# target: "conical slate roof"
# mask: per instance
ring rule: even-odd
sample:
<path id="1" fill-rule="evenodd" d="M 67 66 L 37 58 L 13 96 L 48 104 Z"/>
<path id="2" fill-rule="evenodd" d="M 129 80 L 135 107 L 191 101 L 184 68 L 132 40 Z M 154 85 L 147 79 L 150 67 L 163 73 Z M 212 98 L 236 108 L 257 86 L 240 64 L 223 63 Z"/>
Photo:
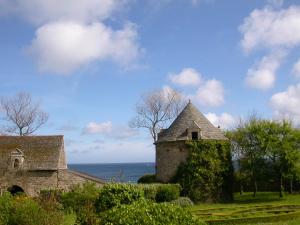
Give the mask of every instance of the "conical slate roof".
<path id="1" fill-rule="evenodd" d="M 190 101 L 183 110 L 178 116 L 168 129 L 163 130 L 159 133 L 157 142 L 163 142 L 183 140 L 188 140 L 188 130 L 192 129 L 197 128 L 201 131 L 201 139 L 227 140 L 227 139 L 219 128 L 214 127 L 206 117 L 205 117 Z"/>

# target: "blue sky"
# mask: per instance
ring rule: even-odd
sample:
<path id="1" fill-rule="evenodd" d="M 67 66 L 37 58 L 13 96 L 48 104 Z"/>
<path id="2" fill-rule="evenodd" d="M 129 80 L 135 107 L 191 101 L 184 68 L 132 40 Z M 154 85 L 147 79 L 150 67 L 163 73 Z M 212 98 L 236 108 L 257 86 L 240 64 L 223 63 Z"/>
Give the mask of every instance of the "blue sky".
<path id="1" fill-rule="evenodd" d="M 148 134 L 142 130 L 137 131 L 128 128 L 128 121 L 135 116 L 134 108 L 141 95 L 147 91 L 174 88 L 188 98 L 216 125 L 229 129 L 240 117 L 244 117 L 253 110 L 268 118 L 289 118 L 294 120 L 296 124 L 300 124 L 300 56 L 299 52 L 300 38 L 300 6 L 297 1 L 279 0 L 159 0 L 79 0 L 75 2 L 70 0 L 0 0 L 0 25 L 1 29 L 0 42 L 0 96 L 10 96 L 22 91 L 29 92 L 37 100 L 41 100 L 43 108 L 49 113 L 49 122 L 35 134 L 64 134 L 69 163 L 123 162 L 154 162 L 154 147 Z"/>

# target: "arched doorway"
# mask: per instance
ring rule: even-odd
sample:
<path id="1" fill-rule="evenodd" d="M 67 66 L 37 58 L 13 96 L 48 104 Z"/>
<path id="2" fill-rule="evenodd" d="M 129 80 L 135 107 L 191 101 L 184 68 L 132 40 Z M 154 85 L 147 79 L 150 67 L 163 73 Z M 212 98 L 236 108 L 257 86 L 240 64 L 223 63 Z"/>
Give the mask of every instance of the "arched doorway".
<path id="1" fill-rule="evenodd" d="M 15 185 L 11 186 L 11 187 L 7 189 L 12 195 L 20 194 L 21 193 L 25 193 L 23 189 L 19 186 Z"/>

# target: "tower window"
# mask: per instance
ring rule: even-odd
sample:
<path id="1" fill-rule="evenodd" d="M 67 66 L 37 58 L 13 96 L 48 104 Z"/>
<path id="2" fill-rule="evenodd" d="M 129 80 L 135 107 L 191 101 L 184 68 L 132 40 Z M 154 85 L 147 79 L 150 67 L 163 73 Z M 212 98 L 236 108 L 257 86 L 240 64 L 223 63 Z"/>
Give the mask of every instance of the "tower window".
<path id="1" fill-rule="evenodd" d="M 19 165 L 20 163 L 18 159 L 15 159 L 14 161 L 14 165 L 13 165 L 15 169 L 19 168 Z"/>
<path id="2" fill-rule="evenodd" d="M 198 132 L 192 132 L 192 140 L 198 140 L 199 139 L 198 136 Z"/>

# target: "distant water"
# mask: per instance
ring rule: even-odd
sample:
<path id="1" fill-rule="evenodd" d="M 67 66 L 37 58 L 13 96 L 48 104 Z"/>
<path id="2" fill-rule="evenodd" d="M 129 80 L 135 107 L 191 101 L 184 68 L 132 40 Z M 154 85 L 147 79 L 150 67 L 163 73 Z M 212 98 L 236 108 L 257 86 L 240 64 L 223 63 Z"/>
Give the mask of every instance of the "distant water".
<path id="1" fill-rule="evenodd" d="M 69 164 L 68 167 L 73 170 L 86 173 L 103 179 L 104 180 L 108 181 L 125 182 L 136 183 L 139 178 L 145 174 L 155 174 L 155 163 L 106 163 L 104 164 Z"/>

